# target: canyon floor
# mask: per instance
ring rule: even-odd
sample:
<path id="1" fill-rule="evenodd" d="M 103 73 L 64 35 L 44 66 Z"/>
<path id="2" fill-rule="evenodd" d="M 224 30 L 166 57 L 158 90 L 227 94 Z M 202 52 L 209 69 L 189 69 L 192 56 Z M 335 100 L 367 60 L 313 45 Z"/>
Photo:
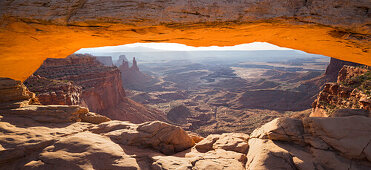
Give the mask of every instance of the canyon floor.
<path id="1" fill-rule="evenodd" d="M 149 76 L 137 83 L 124 84 L 128 97 L 139 103 L 158 109 L 166 113 L 170 122 L 180 126 L 186 130 L 192 131 L 204 136 L 217 133 L 235 132 L 250 133 L 258 127 L 278 117 L 287 117 L 305 115 L 309 115 L 312 102 L 320 90 L 321 85 L 313 85 L 308 88 L 304 86 L 314 81 L 323 75 L 329 60 L 322 56 L 315 55 L 303 58 L 288 57 L 278 62 L 281 57 L 275 60 L 263 59 L 253 62 L 248 59 L 229 57 L 227 60 L 220 58 L 174 60 L 169 58 L 163 58 L 159 61 L 152 58 L 148 60 L 138 57 L 140 70 Z"/>

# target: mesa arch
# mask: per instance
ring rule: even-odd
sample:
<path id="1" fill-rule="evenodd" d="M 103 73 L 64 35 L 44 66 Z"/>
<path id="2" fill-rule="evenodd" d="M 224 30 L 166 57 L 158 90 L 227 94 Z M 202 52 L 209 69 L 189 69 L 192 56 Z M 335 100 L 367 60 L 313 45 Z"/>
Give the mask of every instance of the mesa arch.
<path id="1" fill-rule="evenodd" d="M 139 42 L 169 42 L 180 43 L 193 46 L 227 46 L 258 41 L 267 42 L 280 46 L 301 50 L 306 52 L 320 54 L 348 61 L 371 65 L 371 4 L 369 0 L 239 0 L 214 1 L 208 0 L 142 0 L 134 1 L 124 0 L 120 1 L 78 0 L 44 1 L 36 0 L 12 1 L 0 1 L 0 77 L 8 77 L 20 80 L 24 80 L 37 69 L 45 58 L 59 58 L 64 57 L 82 48 L 125 44 Z"/>

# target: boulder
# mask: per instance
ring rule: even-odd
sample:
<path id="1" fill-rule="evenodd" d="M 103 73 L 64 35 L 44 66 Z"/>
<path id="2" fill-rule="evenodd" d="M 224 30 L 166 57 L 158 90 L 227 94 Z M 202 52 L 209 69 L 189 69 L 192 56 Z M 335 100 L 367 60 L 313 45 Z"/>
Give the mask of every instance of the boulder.
<path id="1" fill-rule="evenodd" d="M 110 132 L 103 135 L 109 137 L 121 144 L 126 145 L 136 146 L 143 147 L 150 147 L 155 149 L 163 153 L 168 154 L 173 154 L 187 149 L 192 147 L 195 143 L 192 139 L 182 128 L 159 121 L 147 122 L 138 125 L 136 124 L 124 123 L 117 121 L 113 121 L 100 124 L 97 128 L 92 129 L 94 133 Z"/>
<path id="2" fill-rule="evenodd" d="M 210 135 L 198 143 L 196 144 L 195 148 L 200 152 L 207 152 L 211 150 L 222 149 L 227 151 L 231 151 L 246 154 L 248 149 L 248 145 L 249 135 L 241 133 L 226 133 L 218 135 L 216 134 Z"/>
<path id="3" fill-rule="evenodd" d="M 304 128 L 301 120 L 292 118 L 277 118 L 272 121 L 255 130 L 251 133 L 250 138 L 268 139 L 272 140 L 283 141 L 294 142 L 299 143 L 303 143 Z"/>
<path id="4" fill-rule="evenodd" d="M 136 160 L 125 153 L 123 149 L 117 144 L 113 142 L 106 137 L 88 132 L 81 132 L 61 139 L 49 146 L 42 150 L 38 159 L 39 160 L 34 160 L 26 164 L 25 167 L 30 168 L 30 169 L 35 166 L 35 161 L 38 161 L 36 168 L 49 169 L 121 169 L 139 169 L 139 165 L 137 164 Z"/>

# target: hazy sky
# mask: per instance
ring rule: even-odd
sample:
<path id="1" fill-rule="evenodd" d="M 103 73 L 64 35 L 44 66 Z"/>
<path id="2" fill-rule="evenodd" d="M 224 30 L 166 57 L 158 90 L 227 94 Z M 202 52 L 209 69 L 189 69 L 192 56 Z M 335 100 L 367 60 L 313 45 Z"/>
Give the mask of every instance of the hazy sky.
<path id="1" fill-rule="evenodd" d="M 271 44 L 264 42 L 255 42 L 253 43 L 236 45 L 234 46 L 226 46 L 222 47 L 216 46 L 202 47 L 198 47 L 188 46 L 183 44 L 173 43 L 139 43 L 129 44 L 117 46 L 110 46 L 94 48 L 83 48 L 75 53 L 94 53 L 117 52 L 140 52 L 163 51 L 219 51 L 217 50 L 224 51 L 232 51 L 239 50 L 243 51 L 258 50 L 293 50 L 288 48 L 284 48 Z"/>

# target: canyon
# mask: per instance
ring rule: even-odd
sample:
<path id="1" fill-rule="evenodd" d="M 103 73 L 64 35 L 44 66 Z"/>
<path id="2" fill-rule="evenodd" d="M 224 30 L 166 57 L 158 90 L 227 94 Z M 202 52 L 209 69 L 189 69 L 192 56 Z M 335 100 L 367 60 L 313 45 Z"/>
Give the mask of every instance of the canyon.
<path id="1" fill-rule="evenodd" d="M 250 133 L 255 129 L 272 120 L 279 117 L 289 117 L 300 113 L 309 115 L 311 111 L 311 105 L 325 82 L 329 81 L 331 76 L 325 72 L 325 68 L 343 67 L 335 60 L 329 61 L 327 57 L 313 54 L 303 54 L 293 50 L 283 51 L 233 51 L 229 52 L 217 51 L 173 52 L 162 51 L 150 52 L 108 53 L 104 55 L 120 55 L 124 54 L 128 57 L 138 56 L 138 63 L 140 70 L 135 74 L 128 72 L 122 72 L 123 76 L 136 75 L 140 72 L 151 76 L 151 81 L 142 81 L 134 86 L 125 86 L 127 96 L 137 102 L 163 111 L 171 123 L 181 126 L 183 129 L 197 133 L 202 136 L 232 132 Z M 127 69 L 129 64 L 125 61 Z M 140 78 L 144 76 L 138 76 L 139 79 L 147 80 Z"/>
<path id="2" fill-rule="evenodd" d="M 35 95 L 26 88 L 21 82 L 6 78 L 1 78 L 0 84 L 1 103 L 7 103 L 9 107 L 2 107 L 0 111 L 0 147 L 0 169 L 133 169 L 304 169 L 369 169 L 371 165 L 371 148 L 369 144 L 371 140 L 371 114 L 366 115 L 350 108 L 348 110 L 348 114 L 335 114 L 331 117 L 306 117 L 302 119 L 290 118 L 277 118 L 254 130 L 250 135 L 242 133 L 228 133 L 208 135 L 204 138 L 188 132 L 177 126 L 158 121 L 147 122 L 140 124 L 135 124 L 123 121 L 112 121 L 107 117 L 91 112 L 86 108 L 79 106 L 55 105 L 35 105 Z M 342 70 L 348 70 L 339 74 L 339 78 L 346 81 L 353 78 L 352 73 L 358 73 L 357 68 L 345 66 Z M 362 79 L 362 83 L 369 83 L 370 79 Z M 370 76 L 362 73 L 358 76 Z"/>
<path id="3" fill-rule="evenodd" d="M 371 4 L 369 0 L 242 0 L 215 1 L 157 0 L 119 1 L 75 0 L 48 1 L 30 0 L 0 0 L 0 169 L 234 169 L 323 169 L 356 170 L 371 169 L 371 145 L 370 76 L 371 54 L 370 48 L 371 34 Z M 123 89 L 124 82 L 119 67 L 125 60 L 111 63 L 107 57 L 100 59 L 73 54 L 81 48 L 109 46 L 143 42 L 171 42 L 197 46 L 230 46 L 258 41 L 269 43 L 310 53 L 331 57 L 330 66 L 325 70 L 300 70 L 296 73 L 278 69 L 261 72 L 265 68 L 278 67 L 285 63 L 264 63 L 264 68 L 253 68 L 248 62 L 228 68 L 210 64 L 205 70 L 193 69 L 201 65 L 181 65 L 180 69 L 171 67 L 162 77 L 156 77 L 138 63 L 134 70 L 147 78 L 144 84 L 154 85 L 151 93 L 142 93 L 144 86 L 126 85 L 132 89 Z M 249 83 L 241 79 L 253 76 L 246 69 L 270 78 Z M 150 104 L 169 102 L 173 100 L 185 103 L 171 108 L 166 105 L 153 110 Z M 212 90 L 202 89 L 198 93 L 186 88 L 203 84 L 218 84 Z M 242 85 L 251 88 L 238 91 L 228 87 L 240 88 Z M 282 106 L 291 108 L 288 112 L 279 110 Z M 186 79 L 190 75 L 200 79 L 194 80 Z M 185 101 L 189 97 L 197 102 Z M 245 112 L 237 112 L 241 108 Z M 167 115 L 162 112 L 167 109 Z"/>

